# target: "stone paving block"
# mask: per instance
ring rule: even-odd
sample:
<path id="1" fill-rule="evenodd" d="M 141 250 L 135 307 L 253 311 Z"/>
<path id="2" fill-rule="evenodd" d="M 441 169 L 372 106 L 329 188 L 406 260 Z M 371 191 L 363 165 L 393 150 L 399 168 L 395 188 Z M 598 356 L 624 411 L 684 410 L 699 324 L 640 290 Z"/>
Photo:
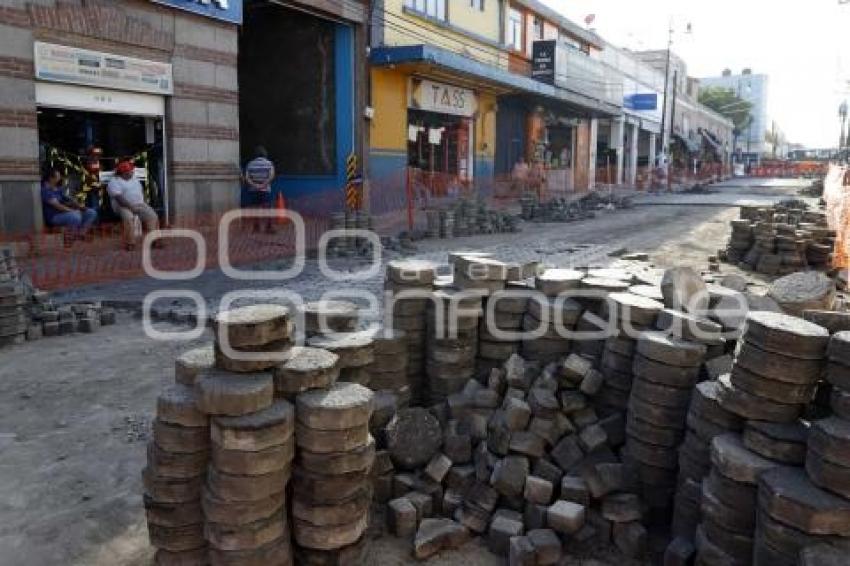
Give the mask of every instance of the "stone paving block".
<path id="1" fill-rule="evenodd" d="M 416 510 L 417 520 L 421 522 L 424 519 L 434 515 L 434 507 L 432 497 L 425 493 L 418 491 L 411 491 L 404 496 L 405 499 L 409 500 Z"/>
<path id="2" fill-rule="evenodd" d="M 499 509 L 494 514 L 489 527 L 487 543 L 490 551 L 499 556 L 506 556 L 509 552 L 510 540 L 512 537 L 521 536 L 524 531 L 523 519 L 521 514 L 507 509 Z"/>
<path id="3" fill-rule="evenodd" d="M 531 409 L 525 400 L 514 397 L 506 397 L 503 404 L 503 410 L 508 428 L 512 431 L 524 430 L 527 426 L 531 417 Z"/>
<path id="4" fill-rule="evenodd" d="M 547 505 L 551 502 L 553 493 L 553 484 L 548 480 L 535 476 L 529 475 L 526 479 L 523 496 L 526 501 L 533 504 Z"/>
<path id="5" fill-rule="evenodd" d="M 752 311 L 747 316 L 747 322 L 745 340 L 764 350 L 802 359 L 821 359 L 826 352 L 830 337 L 829 332 L 824 328 L 799 318 L 775 312 L 761 311 Z"/>
<path id="6" fill-rule="evenodd" d="M 523 516 L 524 524 L 527 530 L 545 528 L 546 526 L 546 520 L 548 505 L 541 505 L 529 503 L 526 503 L 524 507 Z"/>
<path id="7" fill-rule="evenodd" d="M 544 458 L 540 458 L 533 462 L 531 471 L 533 475 L 547 480 L 554 486 L 560 485 L 561 479 L 563 476 L 563 471 L 555 464 Z"/>
<path id="8" fill-rule="evenodd" d="M 466 464 L 472 461 L 472 440 L 470 435 L 466 434 L 446 434 L 443 441 L 443 453 L 455 464 Z"/>
<path id="9" fill-rule="evenodd" d="M 641 503 L 640 499 L 636 494 L 630 493 L 613 493 L 606 496 L 602 499 L 601 514 L 605 519 L 614 523 L 625 523 L 639 521 L 642 517 Z"/>
<path id="10" fill-rule="evenodd" d="M 562 543 L 553 529 L 534 529 L 527 532 L 527 537 L 534 548 L 536 564 L 540 566 L 545 566 L 557 564 L 561 558 L 562 552 Z"/>
<path id="11" fill-rule="evenodd" d="M 585 520 L 585 506 L 576 503 L 563 500 L 558 500 L 547 509 L 547 523 L 550 528 L 560 533 L 568 535 L 576 533 L 583 527 Z"/>
<path id="12" fill-rule="evenodd" d="M 440 518 L 438 519 L 424 519 L 420 525 L 414 540 L 414 556 L 419 560 L 423 560 L 445 549 L 457 548 L 469 540 L 469 531 L 462 525 L 449 519 Z"/>
<path id="13" fill-rule="evenodd" d="M 509 553 L 508 562 L 509 566 L 535 566 L 537 560 L 534 546 L 528 538 L 524 536 L 511 537 L 509 544 Z"/>
<path id="14" fill-rule="evenodd" d="M 648 541 L 648 534 L 645 527 L 639 522 L 633 521 L 634 522 L 617 523 L 615 522 L 613 526 L 613 540 L 618 549 L 626 556 L 632 558 L 638 558 L 646 553 Z"/>
<path id="15" fill-rule="evenodd" d="M 579 433 L 578 438 L 581 448 L 586 452 L 592 452 L 603 447 L 607 444 L 608 440 L 607 434 L 603 428 L 597 424 L 593 424 L 586 427 Z"/>
<path id="16" fill-rule="evenodd" d="M 583 459 L 584 454 L 579 444 L 577 435 L 570 435 L 565 437 L 551 450 L 550 455 L 555 462 L 564 472 L 568 472 Z"/>
<path id="17" fill-rule="evenodd" d="M 565 390 L 560 393 L 561 410 L 566 414 L 570 415 L 582 410 L 587 406 L 587 399 L 581 392 Z"/>
<path id="18" fill-rule="evenodd" d="M 759 420 L 774 422 L 791 422 L 797 419 L 801 412 L 801 404 L 787 404 L 777 403 L 764 398 L 752 395 L 733 385 L 729 375 L 723 375 L 716 381 L 719 385 L 718 394 L 718 401 L 723 408 L 746 419 Z"/>
<path id="19" fill-rule="evenodd" d="M 580 387 L 580 391 L 588 395 L 596 395 L 601 388 L 604 382 L 604 375 L 597 370 L 593 369 L 587 373 L 581 383 Z"/>
<path id="20" fill-rule="evenodd" d="M 502 495 L 508 497 L 517 497 L 522 494 L 529 471 L 530 466 L 527 458 L 520 456 L 508 456 L 496 462 L 490 481 L 491 484 L 496 491 Z"/>
<path id="21" fill-rule="evenodd" d="M 524 431 L 517 431 L 510 434 L 509 447 L 509 452 L 519 454 L 534 459 L 542 457 L 545 451 L 545 444 L 544 439 L 532 432 Z"/>
<path id="22" fill-rule="evenodd" d="M 743 443 L 750 450 L 766 458 L 791 465 L 802 465 L 805 459 L 806 447 L 808 433 L 808 426 L 799 421 L 794 423 L 771 423 L 760 421 L 747 421 L 743 434 Z"/>

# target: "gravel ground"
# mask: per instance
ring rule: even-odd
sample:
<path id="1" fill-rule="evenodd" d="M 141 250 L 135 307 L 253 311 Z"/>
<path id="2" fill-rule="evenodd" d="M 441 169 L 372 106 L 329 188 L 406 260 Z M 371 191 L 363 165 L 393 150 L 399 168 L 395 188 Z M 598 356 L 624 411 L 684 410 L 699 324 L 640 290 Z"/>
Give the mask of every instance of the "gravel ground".
<path id="1" fill-rule="evenodd" d="M 159 388 L 172 379 L 174 357 L 195 344 L 151 341 L 129 314 L 121 314 L 118 324 L 93 334 L 51 338 L 0 350 L 0 565 L 133 565 L 150 563 L 152 552 L 147 543 L 142 505 L 140 472 L 145 461 L 145 446 Z M 721 207 L 645 206 L 631 210 L 611 212 L 593 220 L 561 225 L 527 225 L 521 234 L 425 242 L 418 256 L 442 260 L 449 249 L 485 249 L 518 259 L 531 257 L 562 265 L 575 261 L 577 247 L 583 243 L 581 263 L 604 264 L 611 260 L 606 253 L 617 248 L 649 252 L 656 265 L 686 264 L 704 269 L 707 255 L 715 253 L 728 236 L 728 221 L 738 213 L 734 208 Z M 372 546 L 368 563 L 382 566 L 411 563 L 409 544 L 384 537 Z M 147 280 L 81 290 L 65 297 L 140 298 L 157 285 Z M 474 541 L 465 547 L 427 562 L 431 565 L 463 564 L 481 566 L 501 563 Z M 324 282 L 312 264 L 305 274 L 285 286 L 311 298 L 341 284 Z M 191 284 L 211 302 L 236 286 L 212 271 Z M 578 565 L 630 564 L 609 549 L 588 556 L 578 555 L 565 563 Z M 355 284 L 362 288 L 379 288 L 380 280 Z"/>

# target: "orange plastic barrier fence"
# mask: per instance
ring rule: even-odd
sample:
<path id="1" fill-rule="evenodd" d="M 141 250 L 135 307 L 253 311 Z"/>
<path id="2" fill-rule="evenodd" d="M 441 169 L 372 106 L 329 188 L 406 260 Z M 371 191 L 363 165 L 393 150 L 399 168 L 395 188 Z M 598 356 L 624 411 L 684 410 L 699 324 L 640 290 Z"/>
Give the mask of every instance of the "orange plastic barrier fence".
<path id="1" fill-rule="evenodd" d="M 848 248 L 850 233 L 850 169 L 834 165 L 829 168 L 824 180 L 824 190 L 823 197 L 826 203 L 826 211 L 829 227 L 836 231 L 836 240 L 833 255 L 833 267 L 844 268 L 850 266 L 850 254 Z"/>

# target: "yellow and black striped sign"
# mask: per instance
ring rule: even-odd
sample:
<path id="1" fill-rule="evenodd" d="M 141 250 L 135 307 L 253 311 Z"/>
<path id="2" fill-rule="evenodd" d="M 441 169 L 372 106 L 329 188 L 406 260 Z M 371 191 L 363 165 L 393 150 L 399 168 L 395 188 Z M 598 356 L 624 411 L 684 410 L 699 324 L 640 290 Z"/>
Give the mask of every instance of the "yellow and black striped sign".
<path id="1" fill-rule="evenodd" d="M 362 177 L 359 173 L 359 163 L 356 154 L 353 153 L 348 156 L 346 163 L 346 184 L 345 193 L 346 206 L 351 210 L 359 210 L 362 206 L 362 186 L 363 184 Z"/>

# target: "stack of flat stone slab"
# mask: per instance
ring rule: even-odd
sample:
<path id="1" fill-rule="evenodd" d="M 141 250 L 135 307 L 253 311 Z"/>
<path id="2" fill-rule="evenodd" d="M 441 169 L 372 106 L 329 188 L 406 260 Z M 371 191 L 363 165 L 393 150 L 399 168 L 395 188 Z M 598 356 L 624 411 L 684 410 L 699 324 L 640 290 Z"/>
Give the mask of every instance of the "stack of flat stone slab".
<path id="1" fill-rule="evenodd" d="M 368 369 L 370 376 L 369 387 L 375 391 L 390 391 L 395 395 L 400 406 L 407 406 L 411 402 L 412 394 L 407 370 L 408 360 L 408 343 L 405 331 L 388 328 L 381 328 L 373 331 L 373 360 Z"/>
<path id="2" fill-rule="evenodd" d="M 337 333 L 313 336 L 307 340 L 307 345 L 311 347 L 328 350 L 338 356 L 339 380 L 369 386 L 371 377 L 370 369 L 374 361 L 374 333 L 367 330 L 353 332 Z"/>
<path id="3" fill-rule="evenodd" d="M 625 449 L 629 459 L 635 463 L 641 480 L 643 499 L 653 508 L 664 509 L 671 505 L 676 487 L 679 456 L 677 448 L 685 432 L 688 408 L 692 390 L 697 381 L 706 352 L 705 345 L 687 341 L 656 331 L 649 331 L 641 334 L 637 342 L 634 370 L 635 376 L 630 395 L 626 430 L 627 438 Z"/>
<path id="4" fill-rule="evenodd" d="M 387 263 L 385 281 L 385 309 L 388 319 L 385 326 L 405 332 L 408 350 L 407 372 L 413 400 L 417 402 L 423 398 L 426 382 L 425 376 L 426 340 L 426 311 L 436 276 L 436 266 L 429 262 L 413 260 L 395 260 Z"/>
<path id="5" fill-rule="evenodd" d="M 373 407 L 373 393 L 367 388 L 356 383 L 338 382 L 326 389 L 313 389 L 300 394 L 296 397 L 296 440 L 298 453 L 293 485 L 292 518 L 296 560 L 299 565 L 360 564 L 365 546 L 364 534 L 368 525 L 368 513 L 372 495 L 371 470 L 375 457 L 375 442 L 368 429 Z"/>
<path id="6" fill-rule="evenodd" d="M 779 313 L 758 311 L 748 313 L 746 327 L 738 346 L 731 374 L 720 376 L 719 401 L 724 408 L 746 419 L 774 422 L 794 422 L 813 397 L 824 361 L 830 334 L 826 329 L 808 321 Z"/>
<path id="7" fill-rule="evenodd" d="M 476 366 L 480 320 L 483 316 L 482 297 L 479 291 L 461 291 L 450 288 L 444 288 L 433 292 L 428 306 L 426 362 L 427 386 L 427 404 L 443 403 L 449 396 L 462 390 L 466 382 L 476 374 Z"/>
<path id="8" fill-rule="evenodd" d="M 538 292 L 529 299 L 522 327 L 526 334 L 522 342 L 521 352 L 524 359 L 544 364 L 558 361 L 570 353 L 572 345 L 570 334 L 575 328 L 582 313 L 582 307 L 578 302 L 568 296 L 571 292 L 579 289 L 584 272 L 568 269 L 547 269 L 535 278 L 535 287 Z"/>
<path id="9" fill-rule="evenodd" d="M 294 457 L 295 409 L 286 399 L 275 399 L 272 373 L 255 369 L 268 363 L 257 360 L 278 353 L 277 344 L 288 344 L 292 329 L 287 308 L 275 305 L 256 305 L 221 313 L 215 318 L 216 344 L 186 352 L 175 362 L 175 384 L 164 391 L 158 401 L 152 441 L 148 448 L 148 464 L 143 473 L 148 528 L 152 545 L 158 548 L 155 563 L 164 565 L 205 564 L 265 564 L 286 566 L 293 565 L 285 496 Z M 265 354 L 242 360 L 240 352 Z M 237 354 L 228 351 L 227 344 L 236 349 Z"/>
<path id="10" fill-rule="evenodd" d="M 687 416 L 687 427 L 684 439 L 679 448 L 679 470 L 677 490 L 674 502 L 674 512 L 671 530 L 673 535 L 692 543 L 700 520 L 700 511 L 702 492 L 702 482 L 711 470 L 711 444 L 714 437 L 732 432 L 739 432 L 743 426 L 742 418 L 723 409 L 718 402 L 718 392 L 719 384 L 715 381 L 704 381 L 697 384 L 693 390 Z"/>
<path id="11" fill-rule="evenodd" d="M 485 316 L 480 320 L 477 368 L 477 376 L 482 380 L 489 376 L 492 369 L 501 367 L 513 354 L 519 353 L 521 346 L 521 336 L 523 322 L 530 296 L 533 292 L 533 288 L 524 282 L 508 282 L 504 291 L 498 291 L 485 298 L 484 305 Z"/>
<path id="12" fill-rule="evenodd" d="M 9 345 L 22 344 L 26 339 L 27 332 L 30 325 L 30 319 L 26 309 L 27 301 L 23 284 L 14 280 L 0 281 L 0 347 Z"/>
<path id="13" fill-rule="evenodd" d="M 274 379 L 275 395 L 293 401 L 298 394 L 313 389 L 325 389 L 336 383 L 340 375 L 340 358 L 336 353 L 320 348 L 305 346 L 297 346 L 290 349 L 287 353 L 285 361 L 275 366 L 272 371 Z"/>

